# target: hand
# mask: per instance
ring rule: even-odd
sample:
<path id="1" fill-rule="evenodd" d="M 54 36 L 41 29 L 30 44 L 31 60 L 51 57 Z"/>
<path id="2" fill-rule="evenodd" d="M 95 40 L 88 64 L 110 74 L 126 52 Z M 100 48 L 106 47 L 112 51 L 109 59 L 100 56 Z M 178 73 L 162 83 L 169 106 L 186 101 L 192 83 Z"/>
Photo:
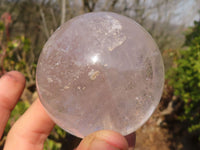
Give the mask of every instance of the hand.
<path id="1" fill-rule="evenodd" d="M 38 98 L 32 105 L 16 122 L 11 129 L 8 134 L 4 149 L 5 150 L 12 150 L 16 149 L 23 150 L 43 150 L 43 145 L 48 135 L 49 135 L 55 124 L 47 114 Z M 10 113 L 15 106 L 23 91 L 25 86 L 25 80 L 24 76 L 20 73 L 16 71 L 12 71 L 7 73 L 2 77 L 0 79 L 0 136 L 1 137 L 9 117 Z M 99 131 L 91 134 L 83 139 L 79 145 L 76 150 L 128 150 L 128 144 L 125 138 L 120 134 L 113 131 L 103 130 L 104 131 Z"/>

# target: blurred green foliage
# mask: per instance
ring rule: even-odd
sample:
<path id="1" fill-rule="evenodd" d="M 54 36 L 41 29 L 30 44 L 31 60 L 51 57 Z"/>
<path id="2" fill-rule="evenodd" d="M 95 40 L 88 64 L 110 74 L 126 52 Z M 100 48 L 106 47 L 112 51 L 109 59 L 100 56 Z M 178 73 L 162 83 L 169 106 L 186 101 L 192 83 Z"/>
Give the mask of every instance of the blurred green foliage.
<path id="1" fill-rule="evenodd" d="M 30 48 L 31 43 L 29 39 L 25 38 L 23 35 L 10 39 L 6 33 L 6 29 L 4 23 L 2 22 L 0 22 L 0 57 L 1 61 L 0 66 L 1 74 L 5 73 L 5 71 L 16 70 L 17 70 L 23 73 L 25 76 L 28 82 L 34 82 L 35 76 L 36 63 L 34 61 L 30 61 L 31 46 Z"/>
<path id="2" fill-rule="evenodd" d="M 170 81 L 170 84 L 173 86 L 174 90 L 174 94 L 184 101 L 183 110 L 183 111 L 179 117 L 180 120 L 186 125 L 189 132 L 194 134 L 198 136 L 198 137 L 200 141 L 200 22 L 195 21 L 195 26 L 191 29 L 190 33 L 188 33 L 187 32 L 185 45 L 189 46 L 185 50 L 181 50 L 179 55 L 180 55 L 178 59 L 174 62 L 176 67 L 173 68 L 168 72 L 167 77 Z"/>
<path id="3" fill-rule="evenodd" d="M 4 23 L 0 21 L 0 57 L 1 61 L 0 68 L 0 73 L 2 74 L 6 72 L 7 71 L 13 70 L 17 70 L 21 72 L 25 75 L 28 84 L 29 83 L 34 82 L 35 84 L 35 74 L 36 64 L 33 62 L 29 63 L 29 58 L 31 50 L 31 44 L 30 40 L 24 37 L 23 35 L 13 38 L 10 40 L 7 36 L 5 32 L 6 29 Z M 62 140 L 63 142 L 66 137 L 66 132 L 57 126 L 56 126 L 49 137 L 46 141 L 44 145 L 44 150 L 57 150 L 61 149 L 62 145 Z M 31 100 L 29 100 L 23 99 L 18 102 L 11 114 L 7 124 L 4 132 L 4 136 L 2 139 L 4 140 L 8 133 L 10 129 L 17 119 L 28 109 L 31 104 Z M 0 141 L 3 145 L 5 141 L 3 142 Z M 0 147 L 2 146 L 1 144 Z"/>
<path id="4" fill-rule="evenodd" d="M 199 37 L 200 39 L 200 21 L 194 21 L 194 27 L 192 27 L 190 31 L 188 31 L 190 32 L 186 34 L 186 38 L 185 45 L 189 46 L 196 45 L 200 42 Z"/>

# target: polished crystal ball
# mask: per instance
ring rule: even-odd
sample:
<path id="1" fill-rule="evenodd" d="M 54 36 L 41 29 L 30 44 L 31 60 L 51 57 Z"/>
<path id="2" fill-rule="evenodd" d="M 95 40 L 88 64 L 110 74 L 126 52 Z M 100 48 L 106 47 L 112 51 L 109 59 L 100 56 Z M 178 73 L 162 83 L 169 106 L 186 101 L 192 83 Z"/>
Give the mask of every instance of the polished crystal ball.
<path id="1" fill-rule="evenodd" d="M 164 70 L 162 58 L 158 48 L 151 36 L 141 26 L 131 19 L 124 16 L 108 12 L 95 12 L 86 14 L 73 18 L 58 28 L 52 35 L 46 43 L 42 51 L 38 61 L 36 77 L 37 87 L 40 99 L 47 112 L 56 123 L 65 130 L 70 133 L 81 138 L 95 131 L 105 129 L 113 130 L 124 135 L 128 135 L 136 130 L 147 121 L 157 106 L 161 97 L 164 80 Z"/>

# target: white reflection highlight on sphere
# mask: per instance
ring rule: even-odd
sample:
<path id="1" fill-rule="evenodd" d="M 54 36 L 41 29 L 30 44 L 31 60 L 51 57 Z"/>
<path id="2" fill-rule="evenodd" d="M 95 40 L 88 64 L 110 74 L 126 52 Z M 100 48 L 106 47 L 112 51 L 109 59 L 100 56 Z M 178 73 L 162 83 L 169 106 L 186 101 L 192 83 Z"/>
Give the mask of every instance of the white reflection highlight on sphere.
<path id="1" fill-rule="evenodd" d="M 97 64 L 95 63 L 99 62 L 100 59 L 99 54 L 94 54 L 96 55 L 91 56 L 91 61 L 93 64 Z"/>

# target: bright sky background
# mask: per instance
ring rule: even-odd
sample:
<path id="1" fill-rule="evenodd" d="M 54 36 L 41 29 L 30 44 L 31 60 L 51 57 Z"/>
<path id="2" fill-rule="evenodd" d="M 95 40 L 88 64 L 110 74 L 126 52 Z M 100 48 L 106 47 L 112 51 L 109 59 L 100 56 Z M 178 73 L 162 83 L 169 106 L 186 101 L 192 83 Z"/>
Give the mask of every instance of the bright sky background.
<path id="1" fill-rule="evenodd" d="M 186 0 L 188 1 L 183 1 L 183 2 L 179 4 L 178 8 L 176 9 L 176 13 L 180 15 L 176 17 L 175 16 L 173 23 L 178 24 L 186 24 L 184 25 L 189 26 L 193 25 L 193 21 L 195 20 L 199 20 L 200 18 L 200 14 L 196 13 L 200 10 L 200 0 Z"/>
<path id="2" fill-rule="evenodd" d="M 200 11 L 200 0 L 167 0 L 171 3 L 172 2 L 177 3 L 175 2 L 180 1 L 178 5 L 174 5 L 177 7 L 170 6 L 170 8 L 164 8 L 169 11 L 167 12 L 169 13 L 173 16 L 170 17 L 173 18 L 171 21 L 172 24 L 180 25 L 191 26 L 193 25 L 194 20 L 199 20 L 200 18 L 200 14 L 198 14 L 198 11 Z M 147 5 L 151 5 L 160 0 L 140 0 L 145 2 Z M 81 6 L 82 0 L 72 0 L 71 3 L 71 5 L 75 4 Z M 110 1 L 108 0 L 98 0 L 98 6 L 103 5 L 104 5 L 106 1 Z M 156 15 L 157 14 L 154 14 L 150 16 L 151 19 L 155 19 Z M 132 2 L 135 0 L 119 0 L 119 2 L 128 1 Z M 165 11 L 163 8 L 163 13 L 165 13 Z M 53 0 L 51 1 L 55 1 L 57 0 Z M 97 9 L 98 11 L 98 8 Z M 163 17 L 164 19 L 164 16 Z"/>

